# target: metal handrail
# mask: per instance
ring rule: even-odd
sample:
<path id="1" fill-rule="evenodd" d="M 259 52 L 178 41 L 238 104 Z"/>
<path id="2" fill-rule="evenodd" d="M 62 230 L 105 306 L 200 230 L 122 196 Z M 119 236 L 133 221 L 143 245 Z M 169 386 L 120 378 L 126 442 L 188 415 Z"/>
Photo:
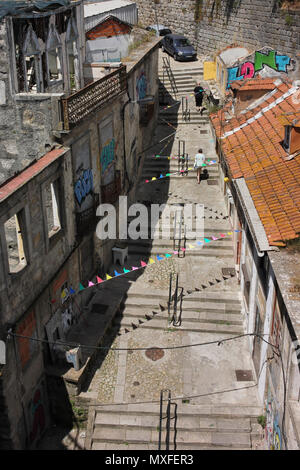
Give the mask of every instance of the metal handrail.
<path id="1" fill-rule="evenodd" d="M 164 57 L 163 55 L 163 83 L 165 86 L 164 79 L 164 70 L 165 70 L 168 76 L 171 86 L 173 92 L 176 100 L 176 93 L 178 93 L 178 89 L 176 83 L 175 78 L 173 74 L 172 70 L 170 66 L 170 61 L 168 57 Z"/>
<path id="2" fill-rule="evenodd" d="M 160 395 L 160 414 L 159 429 L 158 450 L 162 450 L 161 448 L 162 444 L 161 440 L 162 432 L 162 423 L 165 418 L 166 420 L 166 432 L 165 445 L 167 452 L 170 447 L 170 437 L 171 419 L 174 419 L 174 433 L 173 442 L 174 450 L 176 450 L 176 441 L 177 431 L 176 427 L 177 421 L 177 403 L 171 402 L 171 392 L 168 388 L 164 390 L 161 390 Z M 167 405 L 166 414 L 167 415 L 163 416 L 163 409 L 164 393 L 167 392 Z M 174 407 L 174 414 L 171 418 L 171 405 L 175 406 Z"/>

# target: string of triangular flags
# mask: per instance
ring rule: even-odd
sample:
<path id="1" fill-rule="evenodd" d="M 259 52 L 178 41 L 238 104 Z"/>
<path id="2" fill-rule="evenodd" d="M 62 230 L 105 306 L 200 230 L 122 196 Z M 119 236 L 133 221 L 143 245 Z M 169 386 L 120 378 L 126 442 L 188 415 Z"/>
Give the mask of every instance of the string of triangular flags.
<path id="1" fill-rule="evenodd" d="M 177 174 L 184 173 L 187 171 L 193 170 L 194 169 L 193 167 L 189 167 L 189 168 L 181 170 L 179 170 L 173 173 L 168 173 L 164 175 L 162 174 L 158 177 L 152 177 L 150 180 L 148 179 L 145 180 L 145 183 L 148 183 L 157 180 L 169 177 Z M 216 163 L 216 160 L 210 160 L 209 162 L 201 164 L 202 167 L 204 167 L 208 165 L 211 165 Z"/>
<path id="2" fill-rule="evenodd" d="M 129 269 L 123 268 L 123 272 L 120 273 L 115 270 L 113 275 L 106 274 L 105 278 L 103 279 L 97 275 L 96 278 L 96 282 L 88 281 L 87 287 L 84 287 L 80 281 L 78 291 L 70 287 L 69 294 L 75 294 L 87 289 L 114 279 L 119 276 L 123 276 L 134 271 L 138 270 L 143 269 L 159 261 L 165 260 L 170 258 L 174 255 L 178 255 L 179 251 L 186 251 L 186 248 L 181 247 L 180 250 L 173 250 L 172 254 L 168 253 L 164 255 L 156 255 L 156 262 L 153 258 L 149 258 L 148 264 L 141 260 L 140 262 L 140 266 L 133 266 Z M 210 238 L 204 237 L 203 241 L 200 240 L 195 242 L 197 244 L 188 244 L 188 248 L 192 249 L 202 245 L 206 244 L 222 239 L 226 237 L 225 233 L 220 233 L 218 237 L 213 236 Z M 230 231 L 226 234 L 231 235 L 234 233 Z M 240 230 L 234 230 L 234 232 L 240 232 Z"/>

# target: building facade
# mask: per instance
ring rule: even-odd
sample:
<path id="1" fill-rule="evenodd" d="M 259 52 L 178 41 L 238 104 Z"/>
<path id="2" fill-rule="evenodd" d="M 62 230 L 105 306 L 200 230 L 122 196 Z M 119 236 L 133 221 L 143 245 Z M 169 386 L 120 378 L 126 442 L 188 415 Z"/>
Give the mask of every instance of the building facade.
<path id="1" fill-rule="evenodd" d="M 0 220 L 0 333 L 6 347 L 6 363 L 0 365 L 0 448 L 7 449 L 35 448 L 54 415 L 73 415 L 69 398 L 73 376 L 67 372 L 74 369 L 66 359 L 67 348 L 55 346 L 55 341 L 66 341 L 71 337 L 73 329 L 79 326 L 93 292 L 87 288 L 77 296 L 80 284 L 84 286 L 94 277 L 108 271 L 112 260 L 112 248 L 117 240 L 101 240 L 96 236 L 97 208 L 104 203 L 114 204 L 118 213 L 118 195 L 128 195 L 129 200 L 134 200 L 137 181 L 145 150 L 151 142 L 158 111 L 158 40 L 154 40 L 136 54 L 134 62 L 119 66 L 84 86 L 85 40 L 82 1 L 59 0 L 53 9 L 39 10 L 38 2 L 33 2 L 33 10 L 12 9 L 1 17 L 0 26 L 3 54 L 1 58 L 0 91 L 1 151 Z M 56 386 L 60 396 L 66 395 L 63 408 L 52 402 Z"/>

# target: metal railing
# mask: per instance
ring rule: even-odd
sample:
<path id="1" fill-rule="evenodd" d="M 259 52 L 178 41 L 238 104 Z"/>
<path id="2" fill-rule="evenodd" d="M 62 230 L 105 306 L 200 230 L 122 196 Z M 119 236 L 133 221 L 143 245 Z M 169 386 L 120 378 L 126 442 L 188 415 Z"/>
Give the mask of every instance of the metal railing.
<path id="1" fill-rule="evenodd" d="M 178 212 L 179 211 L 175 211 L 174 223 L 173 228 L 173 251 L 178 251 L 177 256 L 182 258 L 185 257 L 186 237 L 186 227 L 183 223 L 183 216 L 182 211 Z M 176 240 L 178 243 L 177 247 L 176 245 Z"/>
<path id="2" fill-rule="evenodd" d="M 187 97 L 183 97 L 182 96 L 181 101 L 182 119 L 185 121 L 190 121 L 190 111 L 188 103 L 188 99 Z"/>
<path id="3" fill-rule="evenodd" d="M 169 57 L 164 57 L 163 55 L 163 84 L 165 87 L 165 74 L 167 75 L 171 86 L 172 91 L 174 94 L 175 100 L 176 98 L 176 93 L 178 93 L 178 89 L 176 83 L 175 78 L 173 74 L 172 70 L 170 66 L 170 62 Z"/>
<path id="4" fill-rule="evenodd" d="M 176 277 L 174 295 L 172 292 L 172 288 L 173 280 L 172 273 L 170 273 L 169 286 L 168 312 L 168 325 L 173 324 L 173 326 L 180 326 L 181 324 L 182 307 L 183 295 L 184 288 L 178 286 L 178 274 L 177 272 Z M 179 314 L 178 313 L 178 301 L 180 301 Z M 181 291 L 179 295 L 179 290 Z M 172 308 L 174 310 L 171 312 Z"/>
<path id="5" fill-rule="evenodd" d="M 176 450 L 176 438 L 177 430 L 176 432 L 177 414 L 177 404 L 171 402 L 171 391 L 168 389 L 164 390 L 161 390 L 160 395 L 160 406 L 159 429 L 158 450 L 170 450 L 170 444 L 171 424 L 171 420 L 174 420 L 173 433 L 173 450 Z M 166 420 L 165 449 L 162 449 L 162 428 L 163 420 Z M 166 414 L 167 415 L 163 416 L 163 410 L 164 394 L 167 393 L 167 403 Z M 171 418 L 171 408 L 172 404 L 174 407 L 174 414 Z"/>
<path id="6" fill-rule="evenodd" d="M 182 177 L 183 176 L 183 171 L 186 175 L 188 171 L 188 155 L 185 151 L 185 141 L 183 140 L 178 140 L 178 172 L 181 172 Z"/>
<path id="7" fill-rule="evenodd" d="M 105 104 L 115 97 L 126 90 L 127 86 L 127 81 L 126 66 L 122 66 L 113 72 L 88 85 L 76 92 L 66 98 L 61 99 L 63 124 L 64 130 L 68 130 L 77 124 L 89 114 L 94 111 L 100 106 Z"/>

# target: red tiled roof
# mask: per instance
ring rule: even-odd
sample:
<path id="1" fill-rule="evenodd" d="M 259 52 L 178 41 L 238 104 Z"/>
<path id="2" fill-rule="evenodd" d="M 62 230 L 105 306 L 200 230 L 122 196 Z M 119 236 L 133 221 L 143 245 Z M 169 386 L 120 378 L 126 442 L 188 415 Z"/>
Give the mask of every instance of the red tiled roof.
<path id="1" fill-rule="evenodd" d="M 230 86 L 230 88 L 234 90 L 235 89 L 240 91 L 253 90 L 272 90 L 277 87 L 274 83 L 276 80 L 276 78 L 268 78 L 264 79 L 258 78 L 250 78 L 252 79 L 237 80 L 232 82 Z"/>
<path id="2" fill-rule="evenodd" d="M 265 229 L 270 245 L 283 241 L 299 238 L 300 230 L 300 153 L 288 162 L 283 159 L 287 154 L 281 144 L 284 137 L 284 127 L 278 116 L 290 116 L 294 119 L 300 112 L 300 103 L 295 100 L 293 95 L 285 97 L 285 99 L 270 109 L 266 110 L 252 122 L 246 123 L 248 119 L 252 118 L 291 89 L 292 85 L 288 83 L 283 83 L 277 87 L 278 91 L 271 96 L 266 95 L 267 99 L 254 108 L 247 112 L 226 120 L 226 111 L 229 112 L 232 104 L 228 103 L 222 110 L 210 116 L 211 121 L 222 146 L 222 151 L 227 162 L 232 178 L 244 177 L 259 216 Z M 231 135 L 225 134 L 233 130 Z M 241 128 L 241 124 L 247 124 Z"/>
<path id="3" fill-rule="evenodd" d="M 49 152 L 42 157 L 36 162 L 6 183 L 0 187 L 0 203 L 14 192 L 25 184 L 49 165 L 66 152 L 66 148 L 58 148 L 60 149 L 55 149 Z"/>

